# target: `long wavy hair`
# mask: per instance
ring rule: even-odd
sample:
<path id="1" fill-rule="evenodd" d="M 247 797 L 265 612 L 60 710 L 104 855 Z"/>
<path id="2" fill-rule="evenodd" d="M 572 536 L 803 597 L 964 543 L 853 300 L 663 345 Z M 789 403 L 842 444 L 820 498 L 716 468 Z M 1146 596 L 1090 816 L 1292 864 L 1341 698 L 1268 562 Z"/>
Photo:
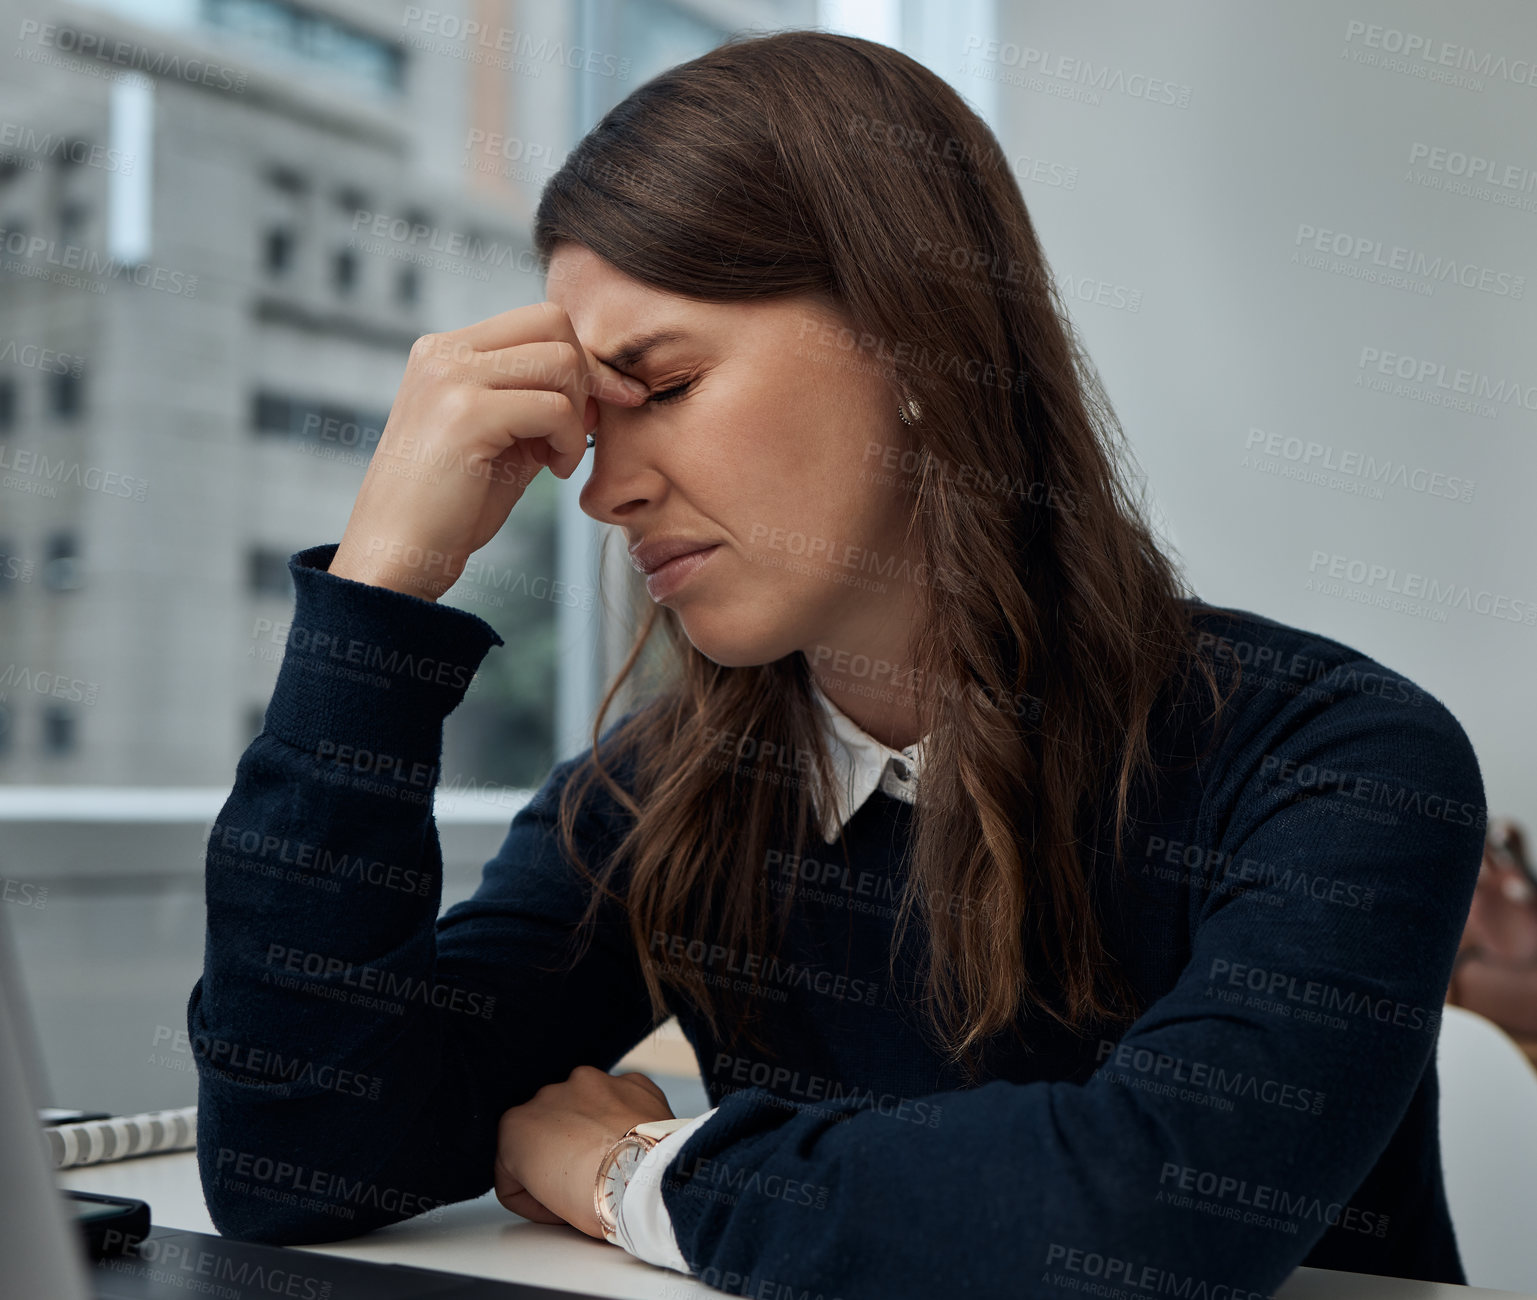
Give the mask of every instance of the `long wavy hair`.
<path id="1" fill-rule="evenodd" d="M 635 280 L 668 293 L 716 303 L 805 294 L 841 310 L 861 358 L 889 379 L 893 401 L 919 402 L 909 524 L 930 574 L 964 577 L 923 583 L 913 653 L 924 754 L 891 950 L 893 962 L 914 916 L 927 936 L 922 1001 L 936 1047 L 975 1078 L 986 1043 L 1032 1007 L 1079 1032 L 1086 1023 L 1131 1020 L 1141 1011 L 1129 982 L 1104 947 L 1088 884 L 1087 846 L 1113 810 L 1116 863 L 1135 786 L 1153 764 L 1149 722 L 1162 691 L 1198 665 L 1219 715 L 1223 702 L 1212 669 L 1195 654 L 1185 580 L 1157 543 L 1127 482 L 1125 437 L 1064 311 L 1018 186 L 994 134 L 941 78 L 891 47 L 814 30 L 738 37 L 637 87 L 584 137 L 544 188 L 533 233 L 544 270 L 562 240 L 583 245 Z M 834 773 L 803 652 L 761 666 L 723 667 L 693 648 L 675 612 L 645 600 L 646 614 L 593 723 L 592 744 L 562 791 L 558 829 L 563 852 L 594 887 L 578 933 L 586 936 L 605 897 L 623 904 L 657 1020 L 669 1014 L 668 987 L 692 1001 L 720 1039 L 723 1022 L 752 1040 L 762 986 L 726 989 L 708 960 L 670 960 L 669 950 L 774 954 L 801 874 L 772 868 L 824 848 L 815 811 L 832 797 Z M 627 829 L 601 865 L 579 861 L 576 818 L 595 780 L 625 809 Z M 605 737 L 602 722 L 627 677 L 657 660 L 657 687 Z M 614 779 L 610 754 L 634 759 L 630 788 Z M 659 623 L 664 646 L 642 660 Z"/>

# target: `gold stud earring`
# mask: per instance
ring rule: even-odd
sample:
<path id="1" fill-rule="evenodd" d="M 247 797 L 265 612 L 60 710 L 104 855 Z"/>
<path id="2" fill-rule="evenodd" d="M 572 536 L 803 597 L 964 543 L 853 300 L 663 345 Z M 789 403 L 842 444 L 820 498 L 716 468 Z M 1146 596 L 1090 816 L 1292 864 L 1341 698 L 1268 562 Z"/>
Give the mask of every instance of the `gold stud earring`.
<path id="1" fill-rule="evenodd" d="M 921 419 L 921 407 L 916 399 L 910 397 L 898 405 L 897 414 L 904 424 L 911 426 Z"/>

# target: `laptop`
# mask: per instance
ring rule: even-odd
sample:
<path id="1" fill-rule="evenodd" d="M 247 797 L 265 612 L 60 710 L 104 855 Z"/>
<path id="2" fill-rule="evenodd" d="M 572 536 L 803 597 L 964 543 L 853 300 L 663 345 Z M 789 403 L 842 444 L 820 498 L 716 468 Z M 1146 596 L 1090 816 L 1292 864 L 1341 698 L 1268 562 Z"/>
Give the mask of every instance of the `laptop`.
<path id="1" fill-rule="evenodd" d="M 206 1233 L 158 1227 L 127 1253 L 91 1263 L 73 1203 L 57 1186 L 37 1112 L 45 1101 L 41 1057 L 8 920 L 0 906 L 0 1294 L 20 1300 L 147 1300 L 204 1295 L 243 1300 L 283 1296 L 317 1300 L 564 1300 L 595 1295 L 256 1243 L 248 1243 Z"/>

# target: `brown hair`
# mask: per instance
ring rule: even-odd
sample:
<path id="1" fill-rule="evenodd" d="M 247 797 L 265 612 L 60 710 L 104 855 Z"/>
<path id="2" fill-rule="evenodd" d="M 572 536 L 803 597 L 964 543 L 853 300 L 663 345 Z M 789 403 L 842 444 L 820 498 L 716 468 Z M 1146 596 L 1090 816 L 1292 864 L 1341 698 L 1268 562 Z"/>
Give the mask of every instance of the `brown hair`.
<path id="1" fill-rule="evenodd" d="M 1138 773 L 1150 766 L 1149 717 L 1162 690 L 1197 661 L 1214 696 L 1217 681 L 1195 655 L 1182 577 L 1161 551 L 1116 463 L 1125 441 L 1091 365 L 1075 341 L 1018 186 L 990 130 L 947 84 L 901 52 L 863 39 L 801 30 L 738 38 L 648 81 L 599 121 L 546 185 L 535 218 L 535 244 L 546 269 L 556 244 L 581 244 L 648 287 L 713 303 L 799 293 L 837 305 L 862 356 L 883 366 L 898 399 L 916 398 L 920 466 L 911 485 L 911 525 L 930 573 L 966 576 L 924 584 L 914 655 L 921 733 L 927 737 L 892 963 L 911 917 L 922 916 L 928 937 L 925 1001 L 939 1044 L 971 1073 L 988 1037 L 1012 1026 L 1031 1004 L 1066 1025 L 1135 1017 L 1134 991 L 1103 949 L 1081 855 L 1100 816 L 1113 806 L 1116 861 Z M 697 964 L 658 962 L 650 940 L 679 935 L 767 955 L 782 936 L 794 876 L 772 940 L 765 861 L 822 844 L 811 796 L 830 797 L 833 772 L 801 651 L 761 666 L 725 667 L 688 642 L 676 612 L 652 603 L 592 728 L 594 749 L 574 769 L 559 806 L 562 850 L 596 886 L 582 928 L 605 897 L 623 900 L 655 1014 L 668 1013 L 663 987 L 671 985 L 693 1000 L 719 1037 L 721 1018 L 748 1030 L 750 995 L 717 992 Z M 589 787 L 599 779 L 630 816 L 624 836 L 598 874 L 576 859 L 574 825 Z M 660 622 L 666 673 L 655 691 L 604 738 L 600 732 L 611 703 Z M 750 759 L 719 760 L 710 748 L 721 736 L 749 739 L 742 751 L 811 756 L 809 780 L 775 781 Z M 633 789 L 614 781 L 599 743 L 635 759 Z M 1049 493 L 990 485 L 944 467 L 984 465 L 993 485 L 1050 485 Z"/>

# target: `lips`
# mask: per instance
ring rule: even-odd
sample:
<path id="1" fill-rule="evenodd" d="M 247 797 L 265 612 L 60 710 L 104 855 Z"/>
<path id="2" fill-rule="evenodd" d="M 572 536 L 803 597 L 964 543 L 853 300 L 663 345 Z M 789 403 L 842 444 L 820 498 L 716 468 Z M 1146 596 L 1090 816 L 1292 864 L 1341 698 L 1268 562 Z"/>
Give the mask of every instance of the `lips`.
<path id="1" fill-rule="evenodd" d="M 648 576 L 656 572 L 661 566 L 678 557 L 709 548 L 717 544 L 709 540 L 680 537 L 663 537 L 645 541 L 630 548 L 631 560 L 635 567 Z"/>

